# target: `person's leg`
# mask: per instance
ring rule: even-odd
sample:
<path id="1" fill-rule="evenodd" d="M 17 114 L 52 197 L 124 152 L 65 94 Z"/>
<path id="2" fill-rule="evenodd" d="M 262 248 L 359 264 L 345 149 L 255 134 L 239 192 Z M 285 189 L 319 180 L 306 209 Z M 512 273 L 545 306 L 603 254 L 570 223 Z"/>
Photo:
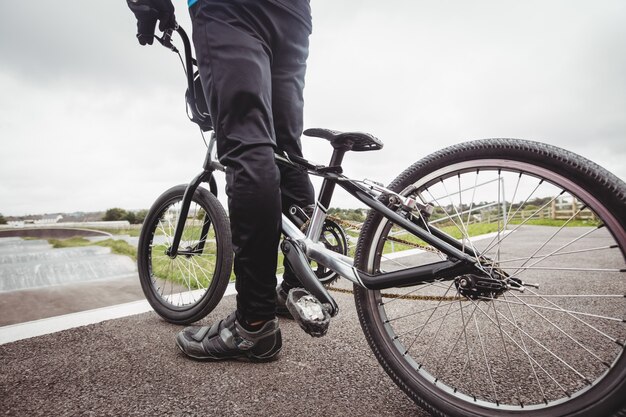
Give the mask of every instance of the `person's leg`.
<path id="1" fill-rule="evenodd" d="M 278 151 L 291 155 L 302 157 L 301 137 L 303 129 L 303 110 L 304 106 L 303 91 L 305 83 L 306 61 L 308 56 L 309 38 L 309 30 L 299 19 L 287 18 L 276 18 L 282 24 L 277 26 L 277 44 L 274 44 L 272 62 L 272 88 L 273 118 Z M 281 177 L 282 209 L 285 214 L 293 204 L 302 208 L 314 204 L 314 190 L 307 173 L 296 169 L 284 166 L 279 166 Z M 283 289 L 287 291 L 291 288 L 301 285 L 285 259 L 284 263 L 285 269 L 283 276 Z M 287 13 L 281 10 L 276 10 L 276 14 Z"/>
<path id="2" fill-rule="evenodd" d="M 187 327 L 177 335 L 176 342 L 181 351 L 191 358 L 211 360 L 247 358 L 261 361 L 274 359 L 282 348 L 281 334 L 275 314 L 276 259 L 280 230 L 280 175 L 274 160 L 275 143 L 271 107 L 271 51 L 264 39 L 265 32 L 257 20 L 261 17 L 251 13 L 250 7 L 257 2 L 200 0 L 191 9 L 194 43 L 205 94 L 214 123 L 219 159 L 227 168 L 227 193 L 235 257 L 234 268 L 236 276 L 237 310 L 225 319 L 206 327 Z"/>
<path id="3" fill-rule="evenodd" d="M 235 255 L 234 264 L 237 294 L 237 311 L 239 319 L 248 323 L 270 320 L 275 317 L 276 260 L 280 231 L 280 175 L 274 160 L 275 146 L 272 115 L 271 70 L 271 53 L 249 11 L 239 2 L 202 0 L 192 12 L 194 28 L 193 38 L 203 84 L 207 93 L 209 107 L 216 128 L 218 157 L 227 168 L 226 179 L 229 211 Z"/>

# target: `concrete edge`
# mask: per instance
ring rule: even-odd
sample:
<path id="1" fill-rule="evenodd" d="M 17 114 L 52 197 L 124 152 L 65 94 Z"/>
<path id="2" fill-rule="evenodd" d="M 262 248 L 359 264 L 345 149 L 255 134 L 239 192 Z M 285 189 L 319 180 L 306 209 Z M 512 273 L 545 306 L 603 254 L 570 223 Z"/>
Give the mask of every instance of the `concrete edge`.
<path id="1" fill-rule="evenodd" d="M 153 311 L 147 300 L 140 300 L 138 301 L 58 316 L 0 327 L 0 345 L 70 329 L 98 323 L 105 321 L 144 313 Z M 227 288 L 224 296 L 234 295 L 236 293 L 235 288 L 235 283 L 230 283 Z"/>

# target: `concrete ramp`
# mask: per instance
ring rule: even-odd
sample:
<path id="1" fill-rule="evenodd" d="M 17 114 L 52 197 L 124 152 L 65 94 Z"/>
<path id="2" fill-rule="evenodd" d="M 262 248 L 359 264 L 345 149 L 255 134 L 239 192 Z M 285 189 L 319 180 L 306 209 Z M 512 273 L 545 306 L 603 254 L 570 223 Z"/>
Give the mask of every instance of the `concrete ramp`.
<path id="1" fill-rule="evenodd" d="M 12 238 L 0 238 L 0 292 L 46 287 L 56 285 L 119 278 L 131 275 L 136 276 L 136 267 L 134 261 L 125 256 L 111 254 L 109 248 L 96 246 L 54 249 L 45 241 L 39 240 L 24 240 Z"/>
<path id="2" fill-rule="evenodd" d="M 111 253 L 109 248 L 98 246 L 76 247 L 54 249 L 49 245 L 45 246 L 41 244 L 41 249 L 37 246 L 27 247 L 23 247 L 18 251 L 4 251 L 0 247 L 0 266 L 21 264 L 43 262 L 66 261 L 70 262 L 80 258 L 91 257 L 95 257 L 103 255 L 107 255 Z M 31 250 L 37 248 L 42 250 Z"/>
<path id="3" fill-rule="evenodd" d="M 26 240 L 16 237 L 9 237 L 5 238 L 0 238 L 0 259 L 6 254 L 17 253 L 31 253 L 40 251 L 44 251 L 52 249 L 52 246 L 46 240 Z"/>

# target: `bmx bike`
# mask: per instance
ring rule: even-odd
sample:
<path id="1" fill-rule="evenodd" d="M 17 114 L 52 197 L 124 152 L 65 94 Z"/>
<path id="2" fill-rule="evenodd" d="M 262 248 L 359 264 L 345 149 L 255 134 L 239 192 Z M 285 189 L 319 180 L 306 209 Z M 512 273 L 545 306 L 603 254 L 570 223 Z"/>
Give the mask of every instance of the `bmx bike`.
<path id="1" fill-rule="evenodd" d="M 487 139 L 458 144 L 434 153 L 409 166 L 388 187 L 371 180 L 354 180 L 345 175 L 340 164 L 348 151 L 379 151 L 383 143 L 369 134 L 309 128 L 304 134 L 328 140 L 333 150 L 328 166 L 287 155 L 276 155 L 276 162 L 307 171 L 323 181 L 314 209 L 308 213 L 296 206 L 281 218 L 284 239 L 280 247 L 303 285 L 332 317 L 339 309 L 324 283 L 340 276 L 352 283 L 358 318 L 370 347 L 389 376 L 415 402 L 435 415 L 580 416 L 625 415 L 626 385 L 626 185 L 620 179 L 585 158 L 551 145 L 516 139 Z M 186 324 L 204 318 L 221 300 L 231 275 L 232 257 L 228 216 L 216 197 L 215 173 L 226 169 L 211 157 L 215 136 L 213 132 L 202 172 L 188 184 L 173 187 L 157 198 L 144 222 L 138 246 L 138 266 L 142 289 L 155 311 L 170 323 Z M 345 233 L 327 214 L 335 187 L 339 186 L 369 208 L 353 257 L 348 255 Z M 205 131 L 212 129 L 187 35 L 178 27 L 184 48 L 189 116 Z M 170 32 L 159 41 L 174 50 Z"/>

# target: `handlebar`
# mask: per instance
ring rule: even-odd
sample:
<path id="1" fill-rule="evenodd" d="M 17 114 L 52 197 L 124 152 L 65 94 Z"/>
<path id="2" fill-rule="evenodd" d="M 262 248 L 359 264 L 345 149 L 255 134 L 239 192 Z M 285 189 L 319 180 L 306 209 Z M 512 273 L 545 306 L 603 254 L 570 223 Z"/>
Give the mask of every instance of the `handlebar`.
<path id="1" fill-rule="evenodd" d="M 192 55 L 191 43 L 186 33 L 183 28 L 177 25 L 176 28 L 166 30 L 161 37 L 155 36 L 161 45 L 170 50 L 178 54 L 183 62 L 187 80 L 187 90 L 186 97 L 188 105 L 188 111 L 191 111 L 190 119 L 201 127 L 203 131 L 212 130 L 212 124 L 205 98 L 199 83 L 199 75 L 195 69 L 198 65 L 196 60 Z M 184 60 L 177 48 L 172 43 L 172 36 L 175 29 L 181 39 L 183 44 Z"/>
<path id="2" fill-rule="evenodd" d="M 184 56 L 184 62 L 187 75 L 188 90 L 193 91 L 194 66 L 197 66 L 197 61 L 192 57 L 191 44 L 189 38 L 184 30 L 181 26 L 177 25 L 175 29 L 168 29 L 163 33 L 162 37 L 155 36 L 161 45 L 170 50 L 176 53 L 179 53 L 178 49 L 172 44 L 172 37 L 174 30 L 178 33 L 183 43 Z"/>

